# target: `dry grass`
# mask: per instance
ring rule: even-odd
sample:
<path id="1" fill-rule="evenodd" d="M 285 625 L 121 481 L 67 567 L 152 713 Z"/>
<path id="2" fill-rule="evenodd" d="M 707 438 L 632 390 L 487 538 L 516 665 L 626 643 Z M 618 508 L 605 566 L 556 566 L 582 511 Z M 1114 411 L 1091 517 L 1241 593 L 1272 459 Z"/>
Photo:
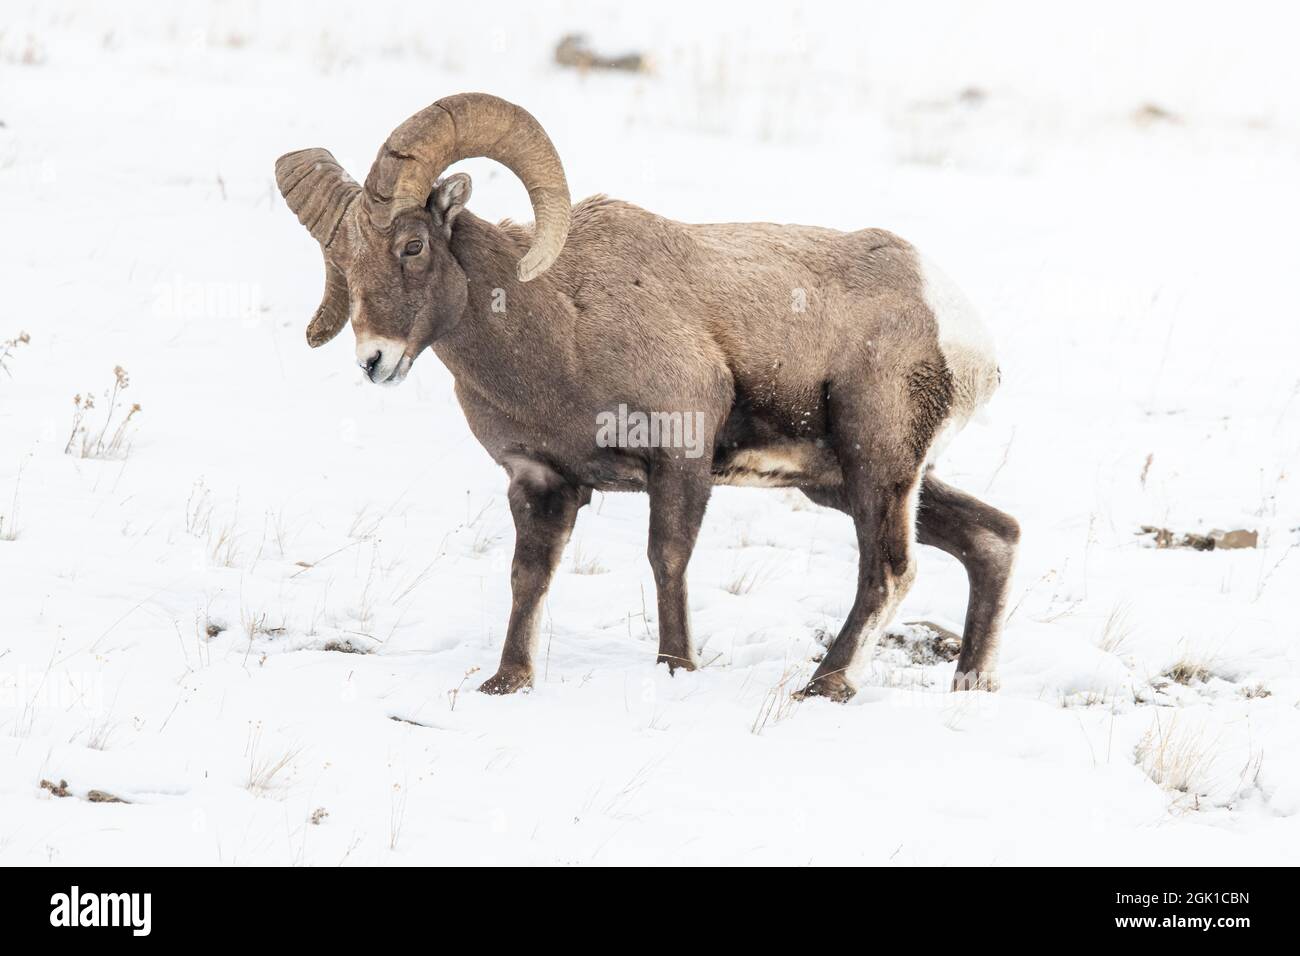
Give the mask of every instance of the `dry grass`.
<path id="1" fill-rule="evenodd" d="M 1211 666 L 1211 661 L 1207 659 L 1200 659 L 1189 655 L 1177 661 L 1161 675 L 1179 684 L 1186 686 L 1196 683 L 1207 683 L 1217 675 Z"/>
<path id="2" fill-rule="evenodd" d="M 1257 601 L 1263 596 L 1276 572 L 1299 545 L 1292 543 L 1286 549 L 1278 560 L 1265 572 L 1262 558 L 1261 560 L 1260 572 L 1255 591 L 1253 601 Z"/>
<path id="3" fill-rule="evenodd" d="M 347 537 L 355 541 L 362 541 L 369 540 L 374 537 L 386 515 L 381 514 L 377 516 L 371 515 L 369 506 L 365 506 L 355 513 L 347 533 Z"/>
<path id="4" fill-rule="evenodd" d="M 734 569 L 732 578 L 723 585 L 723 589 L 732 595 L 741 596 L 748 594 L 758 585 L 770 577 L 771 569 L 760 563 L 755 563 L 743 569 Z"/>
<path id="5" fill-rule="evenodd" d="M 390 799 L 389 834 L 389 851 L 395 850 L 399 841 L 404 821 L 407 799 L 407 792 L 400 784 L 394 782 Z"/>
<path id="6" fill-rule="evenodd" d="M 290 531 L 283 511 L 269 509 L 265 512 L 262 539 L 254 563 L 261 558 L 266 548 L 268 539 L 273 542 L 279 558 L 285 558 Z"/>
<path id="7" fill-rule="evenodd" d="M 1101 634 L 1097 643 L 1098 647 L 1104 652 L 1118 655 L 1124 649 L 1134 630 L 1131 622 L 1129 605 L 1125 602 L 1119 602 L 1114 605 L 1104 621 Z"/>
<path id="8" fill-rule="evenodd" d="M 131 404 L 121 416 L 118 412 L 126 405 L 120 399 L 122 393 L 130 387 L 129 375 L 122 366 L 115 366 L 113 385 L 102 394 L 103 406 L 97 405 L 94 394 L 75 395 L 73 422 L 65 448 L 65 454 L 75 454 L 82 459 L 119 459 L 127 457 L 131 448 L 127 440 L 133 419 L 142 409 L 138 403 Z M 101 425 L 95 426 L 96 410 L 105 409 Z"/>
<path id="9" fill-rule="evenodd" d="M 209 492 L 201 480 L 194 483 L 186 505 L 186 532 L 194 536 L 200 536 L 206 534 L 210 521 L 212 509 Z"/>
<path id="10" fill-rule="evenodd" d="M 787 665 L 783 670 L 778 680 L 765 694 L 751 727 L 751 734 L 761 735 L 765 728 L 778 723 L 793 715 L 798 708 L 800 700 L 794 696 L 794 692 L 804 685 L 808 677 L 806 666 L 802 665 Z"/>
<path id="11" fill-rule="evenodd" d="M 220 567 L 233 568 L 239 564 L 239 549 L 238 544 L 239 536 L 233 519 L 208 534 L 208 552 L 212 563 Z"/>
<path id="12" fill-rule="evenodd" d="M 25 332 L 20 332 L 15 338 L 0 341 L 0 372 L 10 375 L 8 363 L 19 346 L 30 343 L 30 336 Z"/>
<path id="13" fill-rule="evenodd" d="M 1191 728 L 1180 725 L 1177 715 L 1162 721 L 1158 713 L 1154 722 L 1136 746 L 1134 755 L 1137 765 L 1157 784 L 1164 789 L 1189 800 L 1192 808 L 1198 808 L 1200 798 L 1210 788 L 1218 740 L 1207 738 L 1203 728 Z"/>
<path id="14" fill-rule="evenodd" d="M 282 786 L 285 782 L 284 775 L 301 752 L 302 747 L 293 747 L 273 753 L 266 753 L 262 744 L 262 729 L 260 723 L 251 725 L 245 752 L 249 762 L 245 787 L 254 796 L 263 796 Z"/>
<path id="15" fill-rule="evenodd" d="M 103 752 L 108 749 L 113 735 L 118 727 L 107 714 L 102 719 L 92 720 L 84 730 L 72 738 L 71 742 L 80 739 L 86 748 Z"/>
<path id="16" fill-rule="evenodd" d="M 254 796 L 260 796 L 269 792 L 278 785 L 280 776 L 292 763 L 300 751 L 299 749 L 289 749 L 276 756 L 255 757 L 250 762 L 249 772 L 246 787 Z"/>
<path id="17" fill-rule="evenodd" d="M 459 696 L 466 682 L 476 673 L 481 669 L 477 666 L 473 666 L 466 670 L 460 683 L 454 688 L 448 690 L 447 694 L 449 705 L 449 709 L 454 712 Z"/>
<path id="18" fill-rule="evenodd" d="M 573 573 L 583 575 L 596 575 L 608 573 L 609 569 L 595 556 L 584 556 L 581 543 L 576 543 L 573 550 L 572 569 Z"/>
<path id="19" fill-rule="evenodd" d="M 1267 698 L 1272 696 L 1272 692 L 1264 683 L 1260 682 L 1250 686 L 1244 686 L 1240 688 L 1240 693 L 1242 697 L 1250 700 Z"/>
<path id="20" fill-rule="evenodd" d="M 1101 707 L 1108 707 L 1113 708 L 1118 698 L 1117 691 L 1113 690 L 1094 690 L 1080 691 L 1072 693 L 1061 692 L 1060 705 L 1063 709 Z"/>
<path id="21" fill-rule="evenodd" d="M 241 559 L 240 541 L 243 535 L 238 529 L 239 501 L 236 497 L 230 516 L 223 520 L 215 520 L 215 510 L 210 493 L 201 480 L 192 486 L 186 505 L 186 532 L 196 538 L 202 539 L 208 559 L 214 566 L 232 568 L 239 566 Z"/>
<path id="22" fill-rule="evenodd" d="M 283 635 L 287 629 L 283 623 L 276 625 L 268 625 L 266 613 L 251 612 L 241 608 L 240 613 L 241 625 L 250 643 L 259 635 L 271 637 L 277 637 Z"/>
<path id="23" fill-rule="evenodd" d="M 19 530 L 18 516 L 19 512 L 19 490 L 21 482 L 23 466 L 20 464 L 14 483 L 14 489 L 11 501 L 11 506 L 7 515 L 0 515 L 0 541 L 13 541 L 18 538 Z"/>

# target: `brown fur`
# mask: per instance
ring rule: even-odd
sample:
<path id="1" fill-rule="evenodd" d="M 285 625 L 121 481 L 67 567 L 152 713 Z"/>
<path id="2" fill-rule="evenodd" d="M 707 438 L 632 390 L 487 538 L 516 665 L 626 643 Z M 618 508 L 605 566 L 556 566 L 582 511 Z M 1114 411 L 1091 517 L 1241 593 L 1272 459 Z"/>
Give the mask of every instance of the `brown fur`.
<path id="1" fill-rule="evenodd" d="M 912 368 L 908 375 L 908 389 L 913 415 L 908 442 L 918 463 L 924 460 L 937 433 L 947 419 L 953 400 L 953 377 L 945 363 L 921 362 Z"/>

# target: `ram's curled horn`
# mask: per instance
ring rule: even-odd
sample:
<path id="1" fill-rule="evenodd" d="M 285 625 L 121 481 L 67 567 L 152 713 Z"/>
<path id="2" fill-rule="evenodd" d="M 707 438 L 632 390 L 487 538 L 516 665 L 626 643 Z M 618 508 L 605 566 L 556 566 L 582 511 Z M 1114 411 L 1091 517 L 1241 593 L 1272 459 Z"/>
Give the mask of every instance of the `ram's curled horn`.
<path id="1" fill-rule="evenodd" d="M 323 298 L 308 327 L 307 338 L 309 345 L 316 347 L 329 341 L 339 332 L 348 319 L 350 305 L 347 285 L 343 272 L 330 260 L 330 247 L 336 238 L 344 216 L 362 190 L 327 150 L 315 148 L 289 153 L 277 160 L 275 168 L 277 184 L 291 210 L 319 243 L 325 256 L 326 282 Z"/>
<path id="2" fill-rule="evenodd" d="M 317 241 L 327 250 L 346 211 L 361 189 L 326 149 L 314 148 L 286 154 L 277 160 L 275 168 L 277 184 L 289 207 Z"/>
<path id="3" fill-rule="evenodd" d="M 526 282 L 547 270 L 561 252 L 570 226 L 571 204 L 563 168 L 552 142 L 535 118 L 522 108 L 489 94 L 469 93 L 443 98 L 403 122 L 384 142 L 364 184 L 373 222 L 385 229 L 401 211 L 424 206 L 438 177 L 453 163 L 471 157 L 486 157 L 504 164 L 522 181 L 530 196 L 536 223 L 532 246 L 518 264 L 518 278 Z"/>

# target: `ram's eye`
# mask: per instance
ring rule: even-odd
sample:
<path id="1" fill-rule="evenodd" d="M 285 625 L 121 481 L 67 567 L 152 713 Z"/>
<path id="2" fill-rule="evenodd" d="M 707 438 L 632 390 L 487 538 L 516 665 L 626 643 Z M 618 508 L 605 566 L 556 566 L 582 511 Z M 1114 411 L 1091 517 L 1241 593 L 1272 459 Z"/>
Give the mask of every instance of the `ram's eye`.
<path id="1" fill-rule="evenodd" d="M 423 249 L 423 241 L 416 239 L 407 242 L 404 247 L 403 251 L 403 255 L 408 256 L 415 256 L 420 254 Z"/>

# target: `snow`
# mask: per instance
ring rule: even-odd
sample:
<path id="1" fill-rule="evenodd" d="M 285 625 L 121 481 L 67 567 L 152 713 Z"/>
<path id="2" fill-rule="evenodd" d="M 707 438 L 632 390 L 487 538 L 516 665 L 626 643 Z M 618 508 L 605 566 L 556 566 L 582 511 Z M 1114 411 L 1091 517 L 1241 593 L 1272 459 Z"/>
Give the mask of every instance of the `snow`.
<path id="1" fill-rule="evenodd" d="M 471 9 L 376 3 L 81 5 L 12 2 L 0 38 L 0 247 L 4 292 L 0 341 L 28 332 L 0 372 L 0 856 L 4 864 L 850 863 L 897 864 L 1294 863 L 1300 850 L 1300 554 L 1300 394 L 1293 224 L 1300 218 L 1300 75 L 1284 13 L 1261 6 L 1227 18 L 1210 5 L 883 4 L 865 9 L 674 4 L 474 4 Z M 391 127 L 442 94 L 485 89 L 527 106 L 555 139 L 576 197 L 603 191 L 679 219 L 801 221 L 842 228 L 887 227 L 917 244 L 963 287 L 997 338 L 1003 381 L 986 422 L 968 426 L 940 463 L 942 477 L 1016 515 L 1025 530 L 996 695 L 945 693 L 953 664 L 923 654 L 918 619 L 960 629 L 965 575 L 952 559 L 923 548 L 917 582 L 858 696 L 847 705 L 789 699 L 851 604 L 857 557 L 848 520 L 781 490 L 717 489 L 690 569 L 692 623 L 707 668 L 672 678 L 654 663 L 654 585 L 645 557 L 646 499 L 600 494 L 582 514 L 545 608 L 542 675 L 531 694 L 495 699 L 471 692 L 495 667 L 506 621 L 512 532 L 502 475 L 468 433 L 445 370 L 427 354 L 395 390 L 361 382 L 350 333 L 313 352 L 302 333 L 321 292 L 320 252 L 275 193 L 271 164 L 283 151 L 323 144 L 358 178 Z M 602 52 L 649 51 L 654 75 L 575 74 L 550 63 L 554 42 L 580 28 Z M 96 458 L 65 453 L 78 394 L 96 396 L 85 437 L 97 444 L 117 365 L 130 374 L 105 445 L 132 402 L 141 404 L 117 447 Z M 1259 549 L 1206 552 L 1154 549 L 1138 527 L 1258 529 Z M 469 161 L 479 215 L 525 217 L 526 194 L 503 168 Z M 1205 670 L 1185 685 L 1160 676 L 1182 661 Z M 90 802 L 92 788 L 130 803 Z"/>

